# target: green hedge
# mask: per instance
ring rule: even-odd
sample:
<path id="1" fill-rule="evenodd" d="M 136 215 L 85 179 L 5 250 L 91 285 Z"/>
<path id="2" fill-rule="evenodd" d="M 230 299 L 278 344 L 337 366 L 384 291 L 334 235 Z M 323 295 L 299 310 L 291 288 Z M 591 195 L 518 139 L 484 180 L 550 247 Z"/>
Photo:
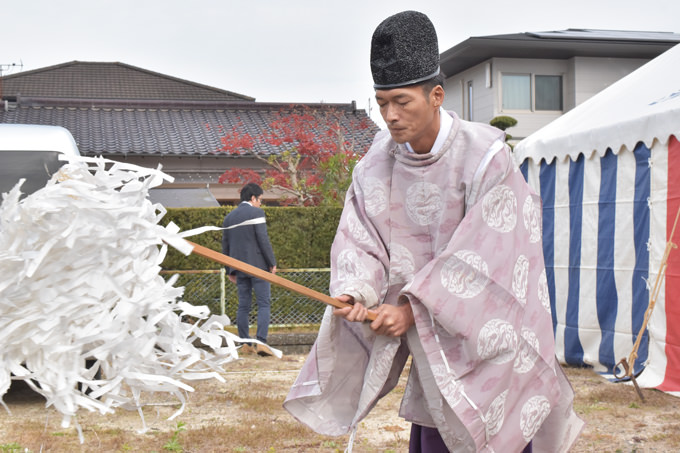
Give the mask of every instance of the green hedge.
<path id="1" fill-rule="evenodd" d="M 269 236 L 277 259 L 277 266 L 282 269 L 287 268 L 324 268 L 330 266 L 330 248 L 341 214 L 341 208 L 304 207 L 262 207 L 265 211 Z M 220 207 L 218 208 L 170 208 L 160 223 L 165 226 L 171 221 L 178 225 L 182 231 L 205 226 L 221 226 L 224 218 L 234 207 Z M 167 270 L 195 270 L 218 269 L 220 265 L 204 258 L 194 255 L 186 257 L 171 247 L 161 267 Z M 221 231 L 210 231 L 187 239 L 217 251 L 221 251 Z"/>

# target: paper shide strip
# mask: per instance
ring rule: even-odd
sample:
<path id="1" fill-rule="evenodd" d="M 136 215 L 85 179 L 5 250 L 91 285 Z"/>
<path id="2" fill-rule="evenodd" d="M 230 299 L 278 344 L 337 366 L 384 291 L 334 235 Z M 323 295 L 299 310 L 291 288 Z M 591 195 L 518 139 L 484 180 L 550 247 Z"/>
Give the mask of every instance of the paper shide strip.
<path id="1" fill-rule="evenodd" d="M 0 207 L 0 402 L 9 411 L 2 399 L 8 390 L 12 379 L 22 379 L 62 415 L 65 428 L 74 420 L 82 440 L 76 416 L 79 409 L 109 413 L 119 407 L 141 411 L 144 392 L 165 393 L 177 399 L 182 405 L 172 418 L 183 412 L 186 393 L 194 390 L 183 381 L 210 378 L 222 380 L 223 365 L 238 358 L 235 342 L 239 338 L 223 329 L 229 322 L 228 317 L 211 315 L 207 306 L 195 306 L 182 301 L 183 288 L 174 287 L 177 275 L 166 281 L 159 273 L 169 243 L 188 254 L 192 248 L 180 237 L 177 226 L 162 227 L 159 222 L 167 211 L 159 204 L 153 204 L 148 198 L 148 190 L 171 178 L 157 169 L 149 169 L 100 158 L 69 158 L 69 160 L 44 188 L 21 199 L 21 182 L 3 197 Z M 196 318 L 194 323 L 185 321 L 185 317 Z"/>

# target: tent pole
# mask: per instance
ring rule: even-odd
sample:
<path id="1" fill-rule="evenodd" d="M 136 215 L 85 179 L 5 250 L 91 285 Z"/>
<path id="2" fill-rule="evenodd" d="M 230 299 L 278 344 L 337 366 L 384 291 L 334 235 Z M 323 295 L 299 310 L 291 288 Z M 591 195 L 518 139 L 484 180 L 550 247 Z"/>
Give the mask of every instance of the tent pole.
<path id="1" fill-rule="evenodd" d="M 680 207 L 676 214 L 672 230 L 666 245 L 664 253 L 655 282 L 648 307 L 645 313 L 643 323 L 636 338 L 633 348 L 627 360 L 624 357 L 614 368 L 614 376 L 618 378 L 628 377 L 632 380 L 640 399 L 644 401 L 642 394 L 635 379 L 634 368 L 635 361 L 638 356 L 637 354 L 643 334 L 646 329 L 658 296 L 663 278 L 665 274 L 670 253 L 673 248 L 677 248 L 677 244 L 673 243 L 673 238 L 680 215 Z M 620 375 L 617 374 L 620 366 L 624 369 L 624 374 Z"/>

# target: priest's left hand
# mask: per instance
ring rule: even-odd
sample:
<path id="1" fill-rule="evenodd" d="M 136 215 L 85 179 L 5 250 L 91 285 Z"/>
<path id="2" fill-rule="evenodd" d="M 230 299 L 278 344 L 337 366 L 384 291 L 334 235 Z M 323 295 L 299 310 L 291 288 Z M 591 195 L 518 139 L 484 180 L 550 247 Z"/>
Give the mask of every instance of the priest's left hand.
<path id="1" fill-rule="evenodd" d="M 387 304 L 380 305 L 375 311 L 377 314 L 376 318 L 370 325 L 371 329 L 377 334 L 389 336 L 399 336 L 404 335 L 415 322 L 412 310 L 410 303 L 406 303 L 398 306 Z"/>

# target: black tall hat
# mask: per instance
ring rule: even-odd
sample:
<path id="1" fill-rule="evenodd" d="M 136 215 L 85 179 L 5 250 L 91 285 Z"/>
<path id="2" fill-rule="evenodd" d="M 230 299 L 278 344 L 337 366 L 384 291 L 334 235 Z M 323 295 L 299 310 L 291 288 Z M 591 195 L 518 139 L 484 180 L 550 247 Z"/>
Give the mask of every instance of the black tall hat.
<path id="1" fill-rule="evenodd" d="M 405 11 L 389 17 L 382 22 L 375 30 L 372 39 L 370 60 L 375 89 L 385 89 L 401 87 L 425 81 L 438 75 L 440 71 L 437 35 L 433 25 L 427 16 L 419 12 L 413 11 Z"/>

